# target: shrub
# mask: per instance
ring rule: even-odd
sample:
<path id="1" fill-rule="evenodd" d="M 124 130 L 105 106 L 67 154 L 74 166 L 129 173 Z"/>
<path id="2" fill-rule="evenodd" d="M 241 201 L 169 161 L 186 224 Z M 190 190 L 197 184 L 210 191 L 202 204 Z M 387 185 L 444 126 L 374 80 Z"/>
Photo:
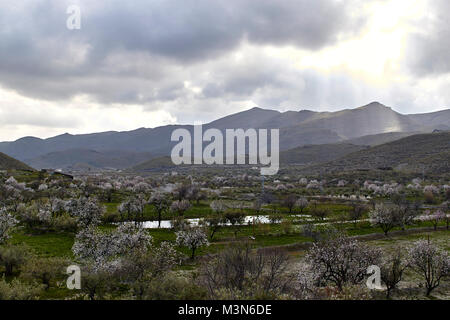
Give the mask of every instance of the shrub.
<path id="1" fill-rule="evenodd" d="M 292 231 L 293 230 L 293 226 L 292 221 L 288 220 L 289 219 L 284 219 L 281 223 L 281 225 L 280 226 L 282 231 L 286 234 L 290 234 Z"/>
<path id="2" fill-rule="evenodd" d="M 47 290 L 51 287 L 56 285 L 57 282 L 66 278 L 66 268 L 70 264 L 64 259 L 54 257 L 56 258 L 35 258 L 29 259 L 22 269 L 20 277 L 24 279 L 32 282 L 36 282 L 44 285 L 44 289 Z"/>
<path id="3" fill-rule="evenodd" d="M 108 290 L 116 279 L 111 276 L 111 274 L 104 271 L 96 270 L 91 267 L 85 267 L 82 269 L 81 286 L 81 291 L 87 295 L 90 300 L 94 300 L 101 299 L 105 296 Z"/>
<path id="4" fill-rule="evenodd" d="M 330 213 L 329 209 L 325 208 L 320 208 L 316 206 L 310 210 L 310 214 L 317 219 L 324 220 Z"/>
<path id="5" fill-rule="evenodd" d="M 33 300 L 38 298 L 42 290 L 42 286 L 34 284 L 27 284 L 20 282 L 17 278 L 8 283 L 3 277 L 0 281 L 0 300 Z"/>
<path id="6" fill-rule="evenodd" d="M 161 277 L 156 278 L 149 282 L 147 287 L 146 287 L 143 295 L 143 299 L 148 300 L 201 300 L 206 299 L 207 295 L 206 289 L 194 283 L 193 279 L 173 273 L 169 273 Z"/>
<path id="7" fill-rule="evenodd" d="M 10 277 L 13 273 L 14 269 L 19 267 L 24 264 L 28 257 L 29 256 L 28 251 L 25 247 L 19 246 L 8 246 L 4 247 L 0 247 L 0 264 L 4 265 L 5 271 L 5 275 Z"/>
<path id="8" fill-rule="evenodd" d="M 424 194 L 424 202 L 427 204 L 433 204 L 435 202 L 435 198 L 433 193 L 430 191 L 426 191 Z"/>

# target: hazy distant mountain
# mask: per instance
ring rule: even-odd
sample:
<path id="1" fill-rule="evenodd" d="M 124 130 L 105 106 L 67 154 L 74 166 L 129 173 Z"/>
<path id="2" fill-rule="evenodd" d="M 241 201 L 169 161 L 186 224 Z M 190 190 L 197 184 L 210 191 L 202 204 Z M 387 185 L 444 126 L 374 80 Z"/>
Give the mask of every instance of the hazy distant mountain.
<path id="1" fill-rule="evenodd" d="M 422 172 L 423 169 L 428 173 L 433 173 L 437 174 L 450 172 L 450 132 L 437 132 L 439 133 L 422 134 L 414 135 L 391 142 L 372 147 L 346 155 L 333 161 L 327 163 L 306 168 L 305 171 L 314 172 L 340 172 L 367 169 L 397 169 L 414 172 Z"/>
<path id="2" fill-rule="evenodd" d="M 402 134 L 414 132 L 431 132 L 435 129 L 444 130 L 450 125 L 450 109 L 432 113 L 413 115 L 406 115 L 400 114 L 376 101 L 365 106 L 354 109 L 347 109 L 335 112 L 316 112 L 307 110 L 282 112 L 258 108 L 254 108 L 224 117 L 205 125 L 203 129 L 212 128 L 224 129 L 249 128 L 280 128 L 280 147 L 282 151 L 305 145 L 330 144 L 342 142 L 349 142 L 353 144 L 366 144 L 373 145 L 400 138 Z M 177 128 L 186 128 L 192 132 L 192 125 L 170 125 L 153 128 L 141 128 L 136 130 L 120 132 L 112 131 L 99 133 L 76 135 L 65 134 L 46 139 L 42 139 L 31 137 L 25 137 L 13 142 L 0 142 L 0 151 L 29 164 L 33 164 L 39 167 L 65 167 L 70 166 L 74 163 L 119 168 L 133 166 L 139 154 L 147 153 L 153 157 L 168 156 L 175 143 L 170 141 L 171 132 Z M 79 154 L 72 151 L 77 149 L 85 150 Z M 380 135 L 371 137 L 360 138 L 371 135 Z M 381 135 L 391 132 L 396 133 L 385 135 Z"/>
<path id="3" fill-rule="evenodd" d="M 5 154 L 1 153 L 0 154 L 0 170 L 34 170 L 34 169 L 23 163 Z"/>

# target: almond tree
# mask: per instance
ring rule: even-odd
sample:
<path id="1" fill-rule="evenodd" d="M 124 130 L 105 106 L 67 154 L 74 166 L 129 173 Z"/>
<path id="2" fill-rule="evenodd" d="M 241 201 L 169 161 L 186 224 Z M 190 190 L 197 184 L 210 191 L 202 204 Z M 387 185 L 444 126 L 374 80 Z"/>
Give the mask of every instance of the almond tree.
<path id="1" fill-rule="evenodd" d="M 450 212 L 450 201 L 443 202 L 441 206 L 443 211 L 444 211 L 446 224 L 446 229 L 449 230 L 450 219 L 450 215 L 445 212 Z M 450 189 L 448 190 L 449 192 L 450 190 Z"/>
<path id="2" fill-rule="evenodd" d="M 165 273 L 170 270 L 180 262 L 180 254 L 170 242 L 162 242 L 159 247 L 152 246 L 150 250 L 135 250 L 123 258 L 121 267 L 118 273 L 117 273 L 122 282 L 130 284 L 132 292 L 138 299 L 142 299 L 149 285 L 149 282 L 159 278 L 164 277 Z"/>
<path id="3" fill-rule="evenodd" d="M 300 213 L 302 214 L 304 210 L 304 209 L 308 207 L 308 200 L 304 197 L 303 197 L 299 199 L 295 202 L 295 207 L 299 208 L 300 209 Z"/>
<path id="4" fill-rule="evenodd" d="M 293 277 L 289 275 L 288 268 L 288 258 L 285 252 L 279 249 L 253 250 L 250 243 L 246 242 L 231 245 L 203 264 L 200 269 L 201 274 L 200 279 L 201 283 L 207 288 L 212 299 L 216 299 L 223 294 L 227 294 L 227 298 L 245 297 L 251 299 L 262 296 L 269 297 L 273 297 L 282 293 L 286 293 L 293 282 Z"/>
<path id="5" fill-rule="evenodd" d="M 446 218 L 446 214 L 440 209 L 439 209 L 432 213 L 428 210 L 426 212 L 428 216 L 427 219 L 428 220 L 431 222 L 435 231 L 437 230 L 437 227 L 440 222 L 445 220 Z"/>
<path id="6" fill-rule="evenodd" d="M 224 218 L 223 213 L 227 210 L 227 206 L 224 202 L 219 200 L 215 200 L 210 203 L 210 206 L 214 214 L 206 218 L 204 221 L 209 230 L 209 237 L 210 241 L 212 241 L 215 234 L 223 225 L 226 221 L 225 216 Z"/>
<path id="7" fill-rule="evenodd" d="M 284 206 L 289 209 L 289 214 L 291 214 L 294 207 L 296 203 L 297 199 L 295 195 L 288 195 L 283 201 L 283 206 Z"/>
<path id="8" fill-rule="evenodd" d="M 418 211 L 414 210 L 410 204 L 408 203 L 404 203 L 392 208 L 397 211 L 396 212 L 397 221 L 403 231 L 405 230 L 407 225 L 411 225 L 414 221 L 418 214 Z"/>
<path id="9" fill-rule="evenodd" d="M 196 227 L 191 227 L 193 228 L 188 228 L 184 230 L 176 232 L 176 242 L 178 246 L 184 246 L 188 247 L 191 251 L 191 259 L 193 260 L 195 256 L 195 252 L 199 247 L 204 246 L 208 246 L 209 244 L 207 237 L 204 231 L 200 228 Z"/>
<path id="10" fill-rule="evenodd" d="M 357 203 L 352 203 L 352 207 L 350 211 L 349 212 L 349 219 L 353 221 L 354 225 L 355 228 L 359 219 L 360 220 L 362 217 L 366 208 L 364 205 L 361 205 Z"/>
<path id="11" fill-rule="evenodd" d="M 197 205 L 199 204 L 201 200 L 205 200 L 206 199 L 206 195 L 205 192 L 202 191 L 200 187 L 194 184 L 193 184 L 190 188 L 187 196 L 189 200 L 194 201 L 198 204 Z"/>
<path id="12" fill-rule="evenodd" d="M 153 205 L 157 213 L 158 217 L 158 228 L 160 228 L 163 213 L 167 211 L 169 208 L 169 201 L 168 199 L 163 193 L 159 192 L 154 192 L 149 200 L 149 204 Z"/>
<path id="13" fill-rule="evenodd" d="M 189 201 L 182 199 L 184 200 L 177 200 L 172 202 L 170 209 L 173 212 L 178 213 L 179 216 L 183 216 L 185 211 L 189 209 L 191 205 L 190 205 Z"/>
<path id="14" fill-rule="evenodd" d="M 351 284 L 355 285 L 360 283 L 365 279 L 367 268 L 371 265 L 378 265 L 380 259 L 381 253 L 378 249 L 370 247 L 350 238 L 341 235 L 334 238 L 324 240 L 313 244 L 306 256 L 306 260 L 310 268 L 316 276 L 316 283 L 324 285 L 331 283 L 335 285 L 340 292 L 346 284 Z"/>
<path id="15" fill-rule="evenodd" d="M 310 214 L 314 217 L 319 219 L 323 221 L 330 213 L 329 209 L 327 208 L 321 208 L 317 206 L 315 206 L 310 210 Z"/>
<path id="16" fill-rule="evenodd" d="M 11 232 L 15 227 L 18 223 L 18 222 L 10 213 L 9 214 L 5 208 L 1 208 L 0 211 L 0 244 L 4 243 L 10 238 L 10 234 Z"/>
<path id="17" fill-rule="evenodd" d="M 252 209 L 258 214 L 261 210 L 262 206 L 263 203 L 261 199 L 256 199 L 253 203 L 252 205 Z"/>
<path id="18" fill-rule="evenodd" d="M 118 208 L 118 211 L 121 216 L 123 220 L 127 219 L 131 221 L 138 221 L 143 219 L 144 213 L 145 203 L 142 198 L 136 197 L 131 197 L 125 201 L 120 204 Z"/>
<path id="19" fill-rule="evenodd" d="M 386 205 L 382 203 L 380 204 L 376 204 L 375 208 L 369 212 L 370 221 L 373 226 L 381 228 L 387 237 L 388 232 L 398 225 L 398 220 L 396 215 L 395 208 Z"/>
<path id="20" fill-rule="evenodd" d="M 215 214 L 223 214 L 228 208 L 226 204 L 223 201 L 219 200 L 215 200 L 210 203 L 210 207 Z"/>
<path id="21" fill-rule="evenodd" d="M 75 256 L 84 263 L 92 266 L 96 270 L 108 270 L 115 269 L 119 264 L 120 255 L 129 254 L 135 250 L 145 250 L 149 248 L 151 244 L 152 238 L 145 229 L 140 226 L 135 226 L 134 224 L 126 223 L 121 225 L 114 231 L 105 233 L 92 226 L 83 229 L 77 233 L 72 250 Z"/>
<path id="22" fill-rule="evenodd" d="M 397 248 L 396 252 L 384 259 L 380 267 L 381 275 L 381 279 L 386 286 L 386 295 L 389 299 L 392 291 L 396 288 L 398 284 L 402 279 L 404 272 L 409 265 L 403 254 L 403 248 Z"/>
<path id="23" fill-rule="evenodd" d="M 409 257 L 411 266 L 418 274 L 422 276 L 425 281 L 426 295 L 429 296 L 433 290 L 439 286 L 442 279 L 446 277 L 450 276 L 450 258 L 447 252 L 441 250 L 430 241 L 421 240 L 416 242 L 415 242 L 409 252 Z"/>
<path id="24" fill-rule="evenodd" d="M 189 194 L 190 190 L 190 186 L 187 184 L 183 184 L 185 183 L 178 185 L 174 191 L 173 190 L 174 196 L 178 201 L 182 201 L 182 200 L 187 198 Z"/>
<path id="25" fill-rule="evenodd" d="M 102 216 L 104 212 L 104 208 L 93 198 L 88 198 L 82 197 L 75 200 L 71 200 L 66 203 L 66 209 L 70 215 L 76 218 L 80 227 L 85 228 L 89 226 L 95 226 L 99 224 Z"/>
<path id="26" fill-rule="evenodd" d="M 230 224 L 233 227 L 234 231 L 235 238 L 237 238 L 237 234 L 239 230 L 239 228 L 245 221 L 245 217 L 246 217 L 244 212 L 234 211 L 230 211 L 232 212 L 227 212 L 224 217 L 226 222 Z"/>

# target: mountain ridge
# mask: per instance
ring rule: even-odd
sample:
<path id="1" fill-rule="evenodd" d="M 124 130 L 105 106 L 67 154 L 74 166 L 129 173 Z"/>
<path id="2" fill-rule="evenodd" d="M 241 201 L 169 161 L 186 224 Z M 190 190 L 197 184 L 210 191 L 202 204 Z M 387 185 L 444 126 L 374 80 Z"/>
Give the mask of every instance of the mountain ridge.
<path id="1" fill-rule="evenodd" d="M 444 130 L 450 125 L 450 109 L 429 113 L 413 115 L 401 114 L 378 102 L 373 102 L 357 108 L 322 112 L 303 109 L 296 111 L 280 111 L 256 107 L 220 118 L 204 125 L 204 131 L 208 128 L 216 128 L 223 131 L 228 128 L 280 129 L 280 151 L 313 144 L 329 144 L 340 143 L 365 136 L 385 134 L 392 132 L 406 133 L 417 132 L 431 132 L 436 129 Z M 60 163 L 49 161 L 45 163 L 45 158 L 51 159 L 50 154 L 61 151 L 61 158 L 74 149 L 90 150 L 100 152 L 107 152 L 111 150 L 117 150 L 117 157 L 126 162 L 127 152 L 130 156 L 130 164 L 132 155 L 147 153 L 157 157 L 169 155 L 172 148 L 177 142 L 171 142 L 170 137 L 173 130 L 177 128 L 183 128 L 193 132 L 193 125 L 180 125 L 176 124 L 150 128 L 140 128 L 128 131 L 111 131 L 74 135 L 67 133 L 44 139 L 33 137 L 25 137 L 9 142 L 0 142 L 0 151 L 28 164 L 35 164 L 39 162 L 39 167 L 49 167 Z M 89 163 L 90 159 L 80 157 L 76 162 Z M 373 138 L 373 140 L 379 139 L 384 142 L 383 138 Z"/>

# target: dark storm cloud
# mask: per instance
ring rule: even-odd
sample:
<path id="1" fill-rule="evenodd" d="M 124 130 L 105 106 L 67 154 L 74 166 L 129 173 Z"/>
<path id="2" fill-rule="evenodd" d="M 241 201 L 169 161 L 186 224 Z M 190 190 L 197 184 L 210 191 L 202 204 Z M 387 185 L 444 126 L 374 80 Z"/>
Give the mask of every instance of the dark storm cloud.
<path id="1" fill-rule="evenodd" d="M 291 45 L 310 50 L 315 50 L 336 42 L 338 37 L 356 31 L 362 25 L 363 17 L 355 17 L 349 13 L 355 1 L 311 0 L 238 0 L 130 1 L 34 1 L 1 1 L 0 22 L 0 85 L 13 89 L 24 95 L 50 100 L 62 100 L 78 94 L 87 94 L 102 102 L 142 103 L 156 101 L 171 101 L 186 93 L 183 83 L 191 77 L 207 61 L 213 61 L 233 51 L 244 41 L 255 44 L 274 45 Z M 264 87 L 269 75 L 265 74 L 263 78 L 246 77 L 241 74 L 236 83 L 229 83 L 225 89 L 213 82 L 206 88 L 205 93 L 221 90 L 247 95 L 256 86 Z M 81 30 L 71 31 L 66 28 L 66 7 L 74 3 L 80 4 L 82 16 Z"/>
<path id="2" fill-rule="evenodd" d="M 408 67 L 416 74 L 422 76 L 431 75 L 429 76 L 450 73 L 450 25 L 448 21 L 448 15 L 450 11 L 450 1 L 446 0 L 436 0 L 430 2 L 431 8 L 429 14 L 420 22 L 420 30 L 410 36 L 408 43 L 406 54 Z"/>
<path id="3" fill-rule="evenodd" d="M 279 45 L 290 44 L 309 49 L 317 49 L 333 43 L 342 32 L 355 32 L 364 20 L 350 17 L 350 10 L 355 1 L 318 0 L 313 1 L 307 0 L 215 0 L 165 0 L 163 1 L 107 1 L 89 10 L 85 25 L 88 39 L 94 46 L 94 52 L 102 56 L 103 52 L 121 48 L 132 50 L 145 51 L 182 61 L 196 61 L 215 57 L 236 47 L 244 39 L 255 43 Z"/>

